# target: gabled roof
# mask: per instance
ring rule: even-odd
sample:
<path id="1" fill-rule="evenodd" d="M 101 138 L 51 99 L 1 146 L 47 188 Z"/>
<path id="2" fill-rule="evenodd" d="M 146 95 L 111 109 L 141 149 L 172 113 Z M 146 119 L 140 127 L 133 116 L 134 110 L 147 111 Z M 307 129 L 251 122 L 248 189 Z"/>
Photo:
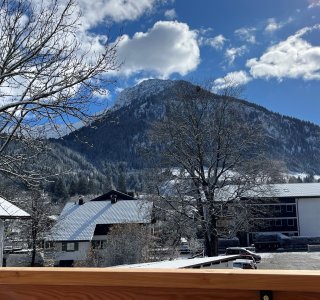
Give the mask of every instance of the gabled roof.
<path id="1" fill-rule="evenodd" d="M 151 215 L 152 203 L 140 200 L 123 200 L 112 204 L 111 201 L 93 201 L 87 202 L 82 205 L 71 203 L 66 204 L 56 224 L 47 238 L 47 240 L 54 241 L 88 241 L 92 239 L 96 225 L 99 224 L 119 224 L 134 223 L 138 224 L 149 223 L 151 222 Z"/>
<path id="2" fill-rule="evenodd" d="M 20 218 L 21 219 L 26 218 L 30 218 L 30 215 L 26 212 L 8 201 L 1 197 L 0 198 L 0 219 L 16 219 Z"/>
<path id="3" fill-rule="evenodd" d="M 111 196 L 116 195 L 117 200 L 135 200 L 137 199 L 125 193 L 123 193 L 119 191 L 115 190 L 114 190 L 109 191 L 109 192 L 102 195 L 91 200 L 89 201 L 100 201 L 111 200 Z"/>

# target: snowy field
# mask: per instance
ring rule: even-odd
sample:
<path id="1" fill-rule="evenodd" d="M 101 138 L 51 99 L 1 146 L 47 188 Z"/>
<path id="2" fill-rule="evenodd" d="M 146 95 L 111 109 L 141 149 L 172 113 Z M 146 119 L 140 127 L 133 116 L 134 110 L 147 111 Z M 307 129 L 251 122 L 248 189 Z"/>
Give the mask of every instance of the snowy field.
<path id="1" fill-rule="evenodd" d="M 258 269 L 285 269 L 308 270 L 320 270 L 320 252 L 285 252 L 281 253 L 259 253 L 262 258 L 261 263 L 258 264 Z"/>

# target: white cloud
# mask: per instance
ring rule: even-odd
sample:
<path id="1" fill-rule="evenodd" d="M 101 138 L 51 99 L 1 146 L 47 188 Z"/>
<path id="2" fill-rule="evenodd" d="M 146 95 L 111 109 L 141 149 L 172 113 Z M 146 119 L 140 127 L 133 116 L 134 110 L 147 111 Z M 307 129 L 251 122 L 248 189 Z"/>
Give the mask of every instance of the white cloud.
<path id="1" fill-rule="evenodd" d="M 243 41 L 247 42 L 248 43 L 255 44 L 256 42 L 255 34 L 256 28 L 252 27 L 244 27 L 237 29 L 234 33 L 237 37 Z"/>
<path id="2" fill-rule="evenodd" d="M 66 36 L 72 41 L 75 37 L 79 42 L 80 48 L 80 52 L 85 53 L 91 53 L 85 57 L 90 60 L 95 58 L 96 54 L 103 53 L 105 48 L 104 46 L 108 40 L 108 37 L 102 33 L 95 33 L 94 30 L 98 25 L 102 23 L 107 24 L 111 22 L 121 22 L 129 20 L 135 20 L 147 13 L 153 11 L 156 5 L 163 3 L 167 3 L 167 0 L 96 0 L 92 1 L 86 0 L 78 0 L 75 5 L 70 11 L 69 18 L 75 20 L 80 16 L 77 22 L 77 30 L 74 35 Z M 41 8 L 52 5 L 52 0 L 30 0 L 35 10 L 39 12 Z M 66 4 L 64 0 L 57 0 L 58 8 L 61 13 Z"/>
<path id="3" fill-rule="evenodd" d="M 121 93 L 124 89 L 125 88 L 117 87 L 115 90 L 116 93 Z"/>
<path id="4" fill-rule="evenodd" d="M 152 79 L 154 79 L 154 77 L 145 77 L 141 78 L 137 78 L 134 80 L 136 85 L 137 85 L 143 82 L 144 81 Z"/>
<path id="5" fill-rule="evenodd" d="M 167 77 L 174 72 L 185 75 L 191 71 L 196 69 L 200 61 L 200 53 L 197 41 L 197 33 L 189 29 L 188 24 L 170 21 L 158 21 L 153 27 L 146 32 L 136 32 L 132 38 L 126 35 L 123 36 L 118 48 L 118 56 L 120 61 L 123 60 L 124 62 L 121 72 L 128 75 L 141 71 L 151 71 L 163 77 Z"/>
<path id="6" fill-rule="evenodd" d="M 311 9 L 311 8 L 320 7 L 320 0 L 310 0 L 308 1 L 309 3 L 308 8 Z"/>
<path id="7" fill-rule="evenodd" d="M 198 31 L 200 35 L 206 35 L 212 33 L 214 31 L 212 27 L 203 28 L 203 27 L 198 30 Z"/>
<path id="8" fill-rule="evenodd" d="M 247 72 L 240 70 L 242 71 L 237 71 L 228 73 L 227 75 L 221 78 L 215 80 L 214 79 L 212 91 L 217 92 L 227 88 L 231 86 L 236 87 L 242 86 L 246 84 L 252 80 L 252 79 Z"/>
<path id="9" fill-rule="evenodd" d="M 100 23 L 104 21 L 115 22 L 132 21 L 137 19 L 143 15 L 153 10 L 157 4 L 166 3 L 166 0 L 96 0 L 92 1 L 86 0 L 80 0 L 76 1 L 78 5 L 74 11 L 74 15 L 77 15 L 80 11 L 81 15 L 80 22 L 84 30 L 90 29 L 96 26 Z M 35 6 L 48 5 L 52 4 L 52 0 L 30 0 Z M 66 5 L 64 0 L 58 0 L 58 3 L 62 6 Z"/>
<path id="10" fill-rule="evenodd" d="M 232 48 L 228 48 L 225 53 L 225 57 L 227 58 L 229 64 L 232 64 L 236 58 L 241 56 L 245 54 L 247 50 L 246 46 L 243 46 L 239 47 L 236 48 L 234 47 Z"/>
<path id="11" fill-rule="evenodd" d="M 157 2 L 161 2 L 161 0 L 138 0 L 140 1 L 132 0 L 96 0 L 92 1 L 84 0 L 78 0 L 82 14 L 82 20 L 84 28 L 91 28 L 97 25 L 101 22 L 106 19 L 116 22 L 122 22 L 128 20 L 136 20 L 144 14 L 151 11 Z"/>
<path id="12" fill-rule="evenodd" d="M 110 91 L 107 89 L 101 89 L 103 88 L 99 89 L 99 91 L 94 91 L 94 93 L 93 93 L 96 98 L 103 99 L 110 99 L 111 95 Z"/>
<path id="13" fill-rule="evenodd" d="M 224 36 L 220 34 L 212 38 L 209 38 L 201 37 L 199 40 L 200 45 L 205 45 L 210 46 L 215 49 L 217 50 L 221 50 L 224 47 L 225 43 L 227 40 Z"/>
<path id="14" fill-rule="evenodd" d="M 290 18 L 286 21 L 280 22 L 276 22 L 275 18 L 269 18 L 267 22 L 267 25 L 265 29 L 266 32 L 271 33 L 280 29 L 284 26 L 293 21 L 293 18 Z"/>
<path id="15" fill-rule="evenodd" d="M 320 30 L 320 24 L 311 27 L 306 27 L 300 30 L 293 35 L 288 37 L 286 40 L 272 46 L 259 58 L 253 58 L 247 61 L 247 67 L 249 67 L 251 75 L 255 78 L 276 78 L 281 81 L 284 78 L 302 78 L 306 80 L 311 80 L 315 79 L 320 80 L 320 47 L 311 45 L 309 42 L 302 38 L 305 34 L 313 30 Z"/>
<path id="16" fill-rule="evenodd" d="M 161 78 L 167 77 L 174 73 L 178 73 L 184 75 L 195 69 L 200 62 L 200 53 L 197 41 L 197 32 L 189 29 L 188 25 L 183 23 L 168 21 L 159 21 L 150 29 L 146 32 L 136 32 L 132 38 L 124 34 L 120 40 L 117 53 L 119 62 L 124 61 L 124 64 L 120 72 L 108 72 L 112 75 L 123 74 L 128 75 L 142 71 L 148 71 Z M 155 7 L 161 4 L 168 4 L 170 0 L 97 0 L 93 1 L 83 0 L 78 0 L 78 5 L 74 10 L 71 16 L 75 18 L 81 11 L 80 26 L 76 33 L 76 37 L 81 46 L 80 52 L 91 54 L 86 56 L 90 59 L 96 57 L 96 54 L 103 53 L 104 49 L 104 45 L 108 40 L 108 36 L 99 33 L 95 33 L 94 30 L 99 24 L 111 22 L 120 22 L 130 20 L 135 20 L 145 14 L 153 11 Z M 51 0 L 30 0 L 35 7 L 40 7 L 40 4 L 46 5 L 50 5 Z M 176 11 L 172 9 L 166 12 L 167 17 L 173 17 Z M 61 10 L 64 6 L 64 0 L 58 0 Z"/>
<path id="17" fill-rule="evenodd" d="M 169 9 L 171 10 L 166 10 L 164 14 L 167 19 L 172 20 L 176 19 L 177 17 L 177 15 L 175 9 Z"/>
<path id="18" fill-rule="evenodd" d="M 275 31 L 281 28 L 282 26 L 279 22 L 278 24 L 274 18 L 270 18 L 269 20 L 268 18 L 268 23 L 265 29 L 265 31 L 269 32 L 270 33 Z"/>

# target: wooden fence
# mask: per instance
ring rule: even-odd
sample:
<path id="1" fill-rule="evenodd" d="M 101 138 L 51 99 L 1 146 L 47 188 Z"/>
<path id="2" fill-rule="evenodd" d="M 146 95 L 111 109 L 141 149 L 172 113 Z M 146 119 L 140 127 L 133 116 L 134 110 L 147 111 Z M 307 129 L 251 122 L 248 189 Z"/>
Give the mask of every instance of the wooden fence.
<path id="1" fill-rule="evenodd" d="M 102 299 L 115 299 L 128 300 L 137 299 L 141 300 L 180 299 L 192 299 L 196 300 L 205 299 L 231 299 L 244 300 L 248 299 L 277 300 L 307 300 L 320 299 L 320 272 L 316 271 L 240 270 L 230 270 L 184 269 L 180 270 L 156 269 L 124 269 L 108 268 L 104 269 L 50 268 L 1 268 L 0 273 L 0 299 L 34 300 L 43 299 L 49 300 L 58 299 Z"/>

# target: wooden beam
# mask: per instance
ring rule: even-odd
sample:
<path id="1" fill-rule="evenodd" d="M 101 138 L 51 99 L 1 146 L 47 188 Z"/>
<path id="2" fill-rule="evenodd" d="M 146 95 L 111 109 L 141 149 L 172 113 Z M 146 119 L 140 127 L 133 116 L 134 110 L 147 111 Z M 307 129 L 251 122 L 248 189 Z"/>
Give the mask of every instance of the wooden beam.
<path id="1" fill-rule="evenodd" d="M 238 270 L 196 270 L 184 269 L 180 270 L 158 269 L 145 269 L 89 268 L 1 268 L 0 277 L 0 299 L 17 299 L 21 300 L 28 299 L 81 299 L 120 299 L 124 300 L 131 299 L 151 299 L 219 299 L 223 300 L 228 299 L 260 299 L 260 290 L 272 290 L 274 300 L 320 299 L 320 272 L 316 271 Z"/>

